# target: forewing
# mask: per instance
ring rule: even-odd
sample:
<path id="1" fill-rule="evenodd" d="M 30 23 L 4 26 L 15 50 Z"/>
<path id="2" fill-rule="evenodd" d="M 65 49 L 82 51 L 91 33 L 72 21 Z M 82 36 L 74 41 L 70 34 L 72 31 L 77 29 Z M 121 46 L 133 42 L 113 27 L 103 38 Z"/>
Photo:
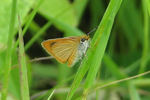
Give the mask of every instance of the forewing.
<path id="1" fill-rule="evenodd" d="M 44 47 L 46 51 L 54 57 L 57 58 L 55 59 L 62 63 L 65 63 L 72 54 L 77 47 L 79 43 L 78 44 L 78 39 L 74 38 L 68 38 L 64 39 L 53 39 L 42 42 L 43 49 Z"/>

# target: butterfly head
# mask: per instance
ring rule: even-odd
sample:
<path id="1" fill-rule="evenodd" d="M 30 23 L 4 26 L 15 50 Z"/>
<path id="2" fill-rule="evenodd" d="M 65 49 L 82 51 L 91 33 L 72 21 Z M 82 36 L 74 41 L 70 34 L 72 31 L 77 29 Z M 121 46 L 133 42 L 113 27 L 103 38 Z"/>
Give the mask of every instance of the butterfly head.
<path id="1" fill-rule="evenodd" d="M 80 42 L 81 43 L 85 43 L 83 42 L 89 41 L 90 38 L 89 35 L 85 35 L 81 37 Z"/>
<path id="2" fill-rule="evenodd" d="M 85 35 L 81 37 L 80 41 L 80 45 L 83 45 L 83 48 L 85 46 L 86 48 L 89 44 L 90 37 L 87 35 Z"/>
<path id="3" fill-rule="evenodd" d="M 79 56 L 83 56 L 83 54 L 85 54 L 89 46 L 90 37 L 87 35 L 83 35 L 85 36 L 82 36 L 80 40 L 80 44 L 78 49 L 79 53 Z"/>

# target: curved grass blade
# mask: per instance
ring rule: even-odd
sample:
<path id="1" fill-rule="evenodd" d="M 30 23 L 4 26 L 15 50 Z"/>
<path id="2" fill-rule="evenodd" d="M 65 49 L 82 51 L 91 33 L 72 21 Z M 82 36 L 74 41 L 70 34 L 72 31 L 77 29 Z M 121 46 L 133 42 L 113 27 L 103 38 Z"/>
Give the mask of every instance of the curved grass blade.
<path id="1" fill-rule="evenodd" d="M 85 89 L 90 88 L 94 81 L 96 77 L 96 75 L 100 66 L 107 44 L 110 34 L 113 24 L 115 17 L 120 7 L 122 0 L 111 0 L 109 5 L 101 22 L 98 29 L 95 34 L 93 40 L 93 45 L 94 49 L 92 53 L 91 51 L 92 59 L 90 57 L 91 63 L 91 65 L 86 79 L 85 85 Z"/>
<path id="2" fill-rule="evenodd" d="M 96 74 L 98 71 L 102 58 L 104 54 L 104 53 L 107 43 L 110 33 L 114 20 L 115 17 L 121 4 L 122 0 L 111 0 L 111 1 L 108 7 L 102 20 L 102 21 L 98 27 L 98 28 L 93 38 L 91 43 L 91 47 L 87 52 L 87 58 L 82 61 L 81 68 L 80 66 L 76 75 L 73 83 L 72 84 L 71 89 L 67 97 L 67 100 L 71 100 L 71 99 L 79 85 L 83 78 L 85 74 L 88 70 L 90 66 L 90 68 L 85 85 L 85 88 L 89 88 L 92 84 L 95 79 L 96 75 Z"/>

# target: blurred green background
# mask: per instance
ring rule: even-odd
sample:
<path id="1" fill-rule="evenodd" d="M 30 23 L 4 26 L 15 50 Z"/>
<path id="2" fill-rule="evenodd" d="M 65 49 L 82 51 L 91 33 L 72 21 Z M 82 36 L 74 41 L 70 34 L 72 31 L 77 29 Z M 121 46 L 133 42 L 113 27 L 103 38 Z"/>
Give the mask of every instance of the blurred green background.
<path id="1" fill-rule="evenodd" d="M 31 100 L 48 100 L 48 98 L 55 88 L 54 94 L 52 94 L 51 100 L 65 100 L 67 95 L 69 91 L 75 75 L 79 67 L 80 63 L 78 63 L 72 68 L 68 68 L 66 64 L 60 64 L 54 59 L 40 61 L 30 62 L 31 59 L 49 56 L 44 50 L 41 46 L 41 42 L 44 40 L 69 36 L 79 36 L 82 34 L 86 34 L 94 28 L 98 26 L 101 21 L 107 7 L 110 1 L 108 0 L 17 0 L 1 0 L 0 5 L 0 97 L 4 85 L 3 78 L 7 72 L 6 71 L 10 72 L 8 84 L 8 93 L 7 100 L 21 100 L 22 98 L 21 92 L 20 75 L 18 63 L 18 43 L 18 19 L 16 15 L 13 20 L 13 14 L 20 15 L 23 30 L 23 34 L 25 54 L 27 70 L 27 75 L 30 97 Z M 104 56 L 102 60 L 101 67 L 98 71 L 98 73 L 94 82 L 93 87 L 101 86 L 103 84 L 120 79 L 131 76 L 139 74 L 149 70 L 150 60 L 149 38 L 150 38 L 149 32 L 150 4 L 150 0 L 122 0 L 122 3 L 116 16 L 113 25 Z M 100 89 L 91 91 L 86 97 L 87 100 L 150 100 L 150 75 L 146 75 L 132 80 L 129 80 L 128 83 L 124 82 L 120 83 Z M 82 88 L 84 85 L 84 78 L 79 87 L 71 100 L 80 100 L 84 96 Z M 6 41 L 11 41 L 9 36 L 12 31 L 12 44 Z M 11 62 L 10 66 L 11 66 L 10 70 L 7 69 L 7 62 L 9 65 L 9 61 Z M 95 32 L 90 33 L 91 40 Z M 9 57 L 8 52 L 10 52 L 10 60 Z M 115 2 L 118 0 L 112 0 Z M 8 56 L 8 62 L 6 61 Z M 9 27 L 13 27 L 12 29 Z"/>

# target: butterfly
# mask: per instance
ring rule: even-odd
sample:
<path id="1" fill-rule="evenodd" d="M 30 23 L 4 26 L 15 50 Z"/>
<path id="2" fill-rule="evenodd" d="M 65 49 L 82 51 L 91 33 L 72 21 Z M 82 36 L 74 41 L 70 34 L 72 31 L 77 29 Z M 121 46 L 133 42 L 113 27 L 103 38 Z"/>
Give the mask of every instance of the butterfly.
<path id="1" fill-rule="evenodd" d="M 89 35 L 83 35 L 81 36 L 75 36 L 62 38 L 50 39 L 42 42 L 41 44 L 44 49 L 59 62 L 62 63 L 68 63 L 66 64 L 70 67 L 74 65 L 80 58 L 81 60 L 83 56 L 86 52 L 89 46 L 89 43 L 90 39 Z"/>

